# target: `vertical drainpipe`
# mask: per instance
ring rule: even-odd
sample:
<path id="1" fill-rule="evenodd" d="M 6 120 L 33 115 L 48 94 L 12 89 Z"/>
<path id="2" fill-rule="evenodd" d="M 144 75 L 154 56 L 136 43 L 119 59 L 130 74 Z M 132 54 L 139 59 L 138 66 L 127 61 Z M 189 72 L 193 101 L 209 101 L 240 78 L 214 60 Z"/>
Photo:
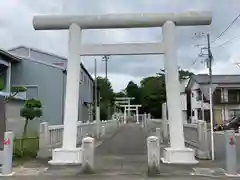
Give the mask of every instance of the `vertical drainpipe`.
<path id="1" fill-rule="evenodd" d="M 64 122 L 64 111 L 65 97 L 65 92 L 66 78 L 65 77 L 67 72 L 66 69 L 63 69 L 62 72 L 62 114 L 61 112 L 62 116 L 62 125 Z"/>

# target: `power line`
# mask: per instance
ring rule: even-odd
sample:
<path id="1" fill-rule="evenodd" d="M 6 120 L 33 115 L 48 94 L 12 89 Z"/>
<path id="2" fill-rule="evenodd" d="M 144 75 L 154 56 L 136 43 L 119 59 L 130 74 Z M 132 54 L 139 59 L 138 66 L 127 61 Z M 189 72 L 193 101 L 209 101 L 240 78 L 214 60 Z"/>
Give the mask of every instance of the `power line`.
<path id="1" fill-rule="evenodd" d="M 240 16 L 240 14 L 238 14 L 238 16 L 234 18 L 232 22 L 227 26 L 227 28 L 216 37 L 215 40 L 213 40 L 210 44 L 214 43 L 214 42 L 223 36 L 232 26 L 237 21 Z M 217 47 L 222 47 L 227 44 L 231 42 L 233 42 L 231 41 L 237 37 L 234 37 L 230 39 L 221 44 L 214 47 L 214 48 Z M 193 62 L 191 66 L 191 67 L 194 66 L 199 58 L 200 54 L 198 56 Z M 197 45 L 196 46 L 196 47 L 205 46 L 208 44 L 199 44 Z M 202 51 L 203 47 L 202 49 L 201 47 L 201 53 Z M 196 33 L 195 34 L 196 36 Z"/>
<path id="2" fill-rule="evenodd" d="M 235 17 L 232 22 L 228 25 L 226 29 L 219 34 L 210 44 L 214 43 L 216 41 L 222 37 L 232 26 L 233 24 L 234 26 L 234 24 L 238 19 L 240 16 L 240 14 L 237 14 L 239 15 Z M 196 47 L 205 46 L 208 44 L 198 44 L 196 45 L 194 46 Z"/>
<path id="3" fill-rule="evenodd" d="M 195 59 L 194 60 L 192 63 L 191 67 L 195 65 L 199 58 L 199 54 L 198 57 Z"/>
<path id="4" fill-rule="evenodd" d="M 220 32 L 220 36 L 219 34 L 215 39 L 215 40 L 212 41 L 211 44 L 213 43 L 225 34 L 228 30 L 228 28 L 229 30 L 231 26 L 237 21 L 240 16 L 240 13 L 238 16 L 234 18 L 234 19 L 227 27 L 221 34 Z"/>
<path id="5" fill-rule="evenodd" d="M 225 45 L 230 43 L 235 39 L 238 37 L 234 37 L 224 42 L 223 43 L 216 46 L 211 47 L 213 48 L 220 47 L 226 46 Z"/>

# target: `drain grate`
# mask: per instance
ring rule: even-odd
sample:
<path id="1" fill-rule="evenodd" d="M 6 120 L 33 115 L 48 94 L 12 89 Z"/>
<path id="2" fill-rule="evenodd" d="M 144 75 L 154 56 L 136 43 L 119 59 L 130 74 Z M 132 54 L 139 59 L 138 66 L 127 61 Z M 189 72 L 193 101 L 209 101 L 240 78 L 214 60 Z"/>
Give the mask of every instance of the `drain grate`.
<path id="1" fill-rule="evenodd" d="M 13 168 L 15 169 L 13 171 L 16 173 L 13 175 L 18 176 L 35 176 L 39 175 L 47 170 L 47 168 L 30 168 L 21 167 L 17 168 Z"/>
<path id="2" fill-rule="evenodd" d="M 214 177 L 219 176 L 225 176 L 225 170 L 221 168 L 193 168 L 193 172 L 192 175 L 205 176 L 210 176 Z"/>

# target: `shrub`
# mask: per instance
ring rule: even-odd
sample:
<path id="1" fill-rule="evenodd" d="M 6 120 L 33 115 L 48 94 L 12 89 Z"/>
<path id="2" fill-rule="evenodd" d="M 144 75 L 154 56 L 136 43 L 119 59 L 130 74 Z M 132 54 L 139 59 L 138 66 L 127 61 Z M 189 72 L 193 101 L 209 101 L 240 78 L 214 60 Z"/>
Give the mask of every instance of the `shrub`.
<path id="1" fill-rule="evenodd" d="M 37 153 L 39 149 L 39 137 L 17 137 L 14 139 L 13 150 L 13 159 L 24 158 L 22 157 L 35 158 L 37 155 Z"/>

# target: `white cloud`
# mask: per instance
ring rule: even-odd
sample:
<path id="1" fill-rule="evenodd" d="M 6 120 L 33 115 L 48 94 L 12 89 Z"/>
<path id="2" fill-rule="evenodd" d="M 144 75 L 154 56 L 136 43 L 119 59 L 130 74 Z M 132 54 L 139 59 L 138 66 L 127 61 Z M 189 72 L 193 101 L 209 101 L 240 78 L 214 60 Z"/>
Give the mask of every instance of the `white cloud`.
<path id="1" fill-rule="evenodd" d="M 213 63 L 212 72 L 214 74 L 240 74 L 240 67 L 239 67 L 235 64 L 229 61 L 224 61 L 226 62 L 221 62 L 214 64 Z M 204 69 L 202 69 L 194 72 L 199 73 L 208 74 L 209 70 L 206 68 Z"/>
<path id="2" fill-rule="evenodd" d="M 184 69 L 193 68 L 197 71 L 203 67 L 199 62 L 192 66 L 193 61 L 199 52 L 199 48 L 193 47 L 194 44 L 205 43 L 207 38 L 199 39 L 194 38 L 194 32 L 206 32 L 211 31 L 212 39 L 219 35 L 236 16 L 239 12 L 240 8 L 240 4 L 239 0 L 210 0 L 201 0 L 196 1 L 188 0 L 137 0 L 139 1 L 115 0 L 99 0 L 41 0 L 37 1 L 29 0 L 5 0 L 1 2 L 0 11 L 0 47 L 4 49 L 10 48 L 14 46 L 23 45 L 33 47 L 65 56 L 67 55 L 67 49 L 68 35 L 66 31 L 35 31 L 32 26 L 32 19 L 34 14 L 94 14 L 117 13 L 146 13 L 153 12 L 157 13 L 164 12 L 180 12 L 192 10 L 213 10 L 213 21 L 211 27 L 186 27 L 177 29 L 177 38 L 179 47 L 178 54 L 179 63 Z M 114 57 L 114 55 L 109 63 L 109 77 L 112 78 L 114 89 L 123 89 L 129 80 L 134 80 L 138 81 L 142 77 L 155 74 L 159 69 L 163 67 L 162 57 L 156 56 L 131 56 Z M 98 43 L 143 42 L 147 41 L 152 42 L 161 41 L 161 28 L 150 29 L 104 30 L 99 31 L 93 30 L 84 33 L 83 42 Z M 220 71 L 227 67 L 224 63 L 233 57 L 239 57 L 240 34 L 239 27 L 240 21 L 237 21 L 229 30 L 226 34 L 213 44 L 213 54 L 215 59 L 214 72 L 237 72 L 238 68 L 234 66 L 224 71 Z M 92 72 L 93 66 L 93 57 L 84 58 L 84 65 Z M 219 45 L 234 37 L 236 37 L 232 42 L 219 48 Z M 101 73 L 105 72 L 103 67 L 98 70 Z"/>
<path id="3" fill-rule="evenodd" d="M 132 81 L 137 84 L 140 85 L 140 82 L 143 77 L 136 77 L 129 75 L 123 75 L 119 76 L 119 74 L 110 73 L 109 75 L 108 73 L 108 79 L 109 79 L 111 83 L 114 88 L 114 91 L 117 92 L 118 92 L 124 89 L 127 85 L 129 81 Z M 100 76 L 105 77 L 105 74 L 99 74 Z"/>

